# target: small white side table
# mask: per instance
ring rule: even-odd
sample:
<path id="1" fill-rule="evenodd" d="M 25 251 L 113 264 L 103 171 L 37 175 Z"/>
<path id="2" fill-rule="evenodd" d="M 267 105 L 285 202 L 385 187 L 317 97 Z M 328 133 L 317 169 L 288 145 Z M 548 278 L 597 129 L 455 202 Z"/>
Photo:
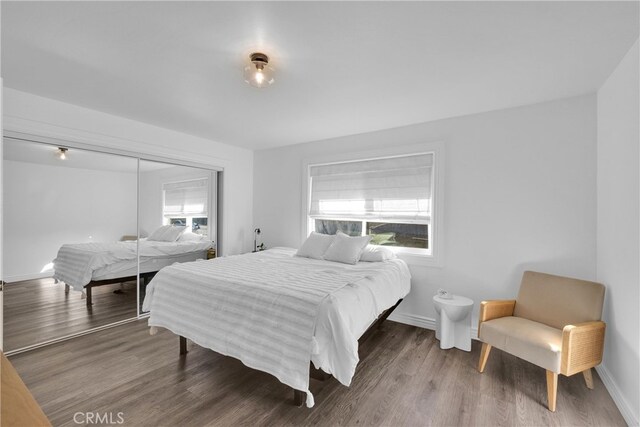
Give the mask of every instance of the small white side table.
<path id="1" fill-rule="evenodd" d="M 471 316 L 474 303 L 471 299 L 461 296 L 453 295 L 451 299 L 445 299 L 435 295 L 433 299 L 436 312 L 436 339 L 440 340 L 440 349 L 448 349 L 454 347 L 466 351 L 471 351 Z"/>

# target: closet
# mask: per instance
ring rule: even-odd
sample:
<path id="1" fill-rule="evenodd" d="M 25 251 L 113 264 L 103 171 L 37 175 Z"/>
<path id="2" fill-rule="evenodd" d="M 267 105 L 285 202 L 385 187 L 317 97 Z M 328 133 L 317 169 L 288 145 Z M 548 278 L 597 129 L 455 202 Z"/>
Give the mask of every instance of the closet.
<path id="1" fill-rule="evenodd" d="M 218 168 L 155 158 L 147 158 L 131 153 L 118 153 L 83 144 L 5 136 L 3 140 L 3 277 L 4 351 L 11 354 L 145 317 L 142 307 L 146 288 L 155 274 L 165 266 L 178 262 L 197 262 L 214 256 L 217 243 L 218 180 L 222 170 Z"/>

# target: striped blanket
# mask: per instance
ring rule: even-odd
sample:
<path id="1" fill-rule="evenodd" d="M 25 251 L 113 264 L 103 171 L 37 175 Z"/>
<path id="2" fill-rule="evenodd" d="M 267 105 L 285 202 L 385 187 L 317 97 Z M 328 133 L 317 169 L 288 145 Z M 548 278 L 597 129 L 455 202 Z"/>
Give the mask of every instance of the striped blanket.
<path id="1" fill-rule="evenodd" d="M 309 370 L 314 330 L 319 309 L 324 299 L 345 286 L 363 279 L 365 274 L 319 264 L 309 264 L 298 258 L 276 252 L 268 251 L 262 253 L 225 257 L 207 261 L 178 264 L 163 268 L 149 284 L 142 310 L 150 311 L 149 326 L 164 327 L 205 347 L 240 360 L 247 366 L 272 374 L 283 383 L 295 389 L 307 392 L 307 407 L 313 407 L 313 397 L 309 390 Z"/>
<path id="2" fill-rule="evenodd" d="M 96 243 L 64 244 L 59 250 L 56 259 L 53 261 L 54 265 L 54 278 L 59 280 L 73 287 L 75 290 L 82 291 L 85 285 L 91 282 L 93 271 L 111 264 L 120 260 L 130 260 L 138 258 L 135 245 L 123 245 L 121 241 L 117 243 Z"/>

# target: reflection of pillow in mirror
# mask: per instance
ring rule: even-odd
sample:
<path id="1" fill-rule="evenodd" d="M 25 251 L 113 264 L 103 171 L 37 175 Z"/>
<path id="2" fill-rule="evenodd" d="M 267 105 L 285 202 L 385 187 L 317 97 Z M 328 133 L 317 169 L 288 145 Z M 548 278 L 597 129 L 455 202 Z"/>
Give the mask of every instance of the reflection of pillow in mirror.
<path id="1" fill-rule="evenodd" d="M 196 242 L 205 240 L 205 235 L 196 234 L 191 232 L 185 232 L 178 238 L 178 242 L 185 242 L 194 241 Z"/>
<path id="2" fill-rule="evenodd" d="M 151 233 L 147 238 L 147 240 L 156 241 L 161 241 L 162 236 L 166 231 L 167 229 L 171 227 L 170 225 L 166 225 L 158 228 Z"/>
<path id="3" fill-rule="evenodd" d="M 388 248 L 380 246 L 367 245 L 364 250 L 361 256 L 360 261 L 369 262 L 380 262 L 396 258 L 396 254 Z"/>
<path id="4" fill-rule="evenodd" d="M 174 242 L 185 232 L 186 228 L 185 226 L 178 226 L 166 225 L 160 227 L 153 232 L 147 239 L 149 241 Z"/>

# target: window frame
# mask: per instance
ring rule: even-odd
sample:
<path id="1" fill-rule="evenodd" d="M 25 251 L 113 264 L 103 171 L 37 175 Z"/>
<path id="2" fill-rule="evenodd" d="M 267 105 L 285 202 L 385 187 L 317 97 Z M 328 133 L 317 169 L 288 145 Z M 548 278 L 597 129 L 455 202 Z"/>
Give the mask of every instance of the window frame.
<path id="1" fill-rule="evenodd" d="M 310 168 L 314 166 L 340 163 L 344 163 L 423 154 L 433 154 L 433 174 L 431 183 L 432 199 L 430 227 L 429 226 L 430 249 L 387 246 L 401 258 L 408 262 L 428 266 L 439 267 L 443 266 L 443 251 L 444 203 L 444 174 L 445 156 L 444 143 L 440 141 L 397 146 L 381 149 L 320 156 L 303 160 L 302 175 L 302 187 L 301 232 L 300 245 L 315 228 L 314 220 L 308 216 L 311 200 L 311 189 Z M 369 222 L 363 218 L 363 227 Z M 338 221 L 342 218 L 334 218 Z"/>

